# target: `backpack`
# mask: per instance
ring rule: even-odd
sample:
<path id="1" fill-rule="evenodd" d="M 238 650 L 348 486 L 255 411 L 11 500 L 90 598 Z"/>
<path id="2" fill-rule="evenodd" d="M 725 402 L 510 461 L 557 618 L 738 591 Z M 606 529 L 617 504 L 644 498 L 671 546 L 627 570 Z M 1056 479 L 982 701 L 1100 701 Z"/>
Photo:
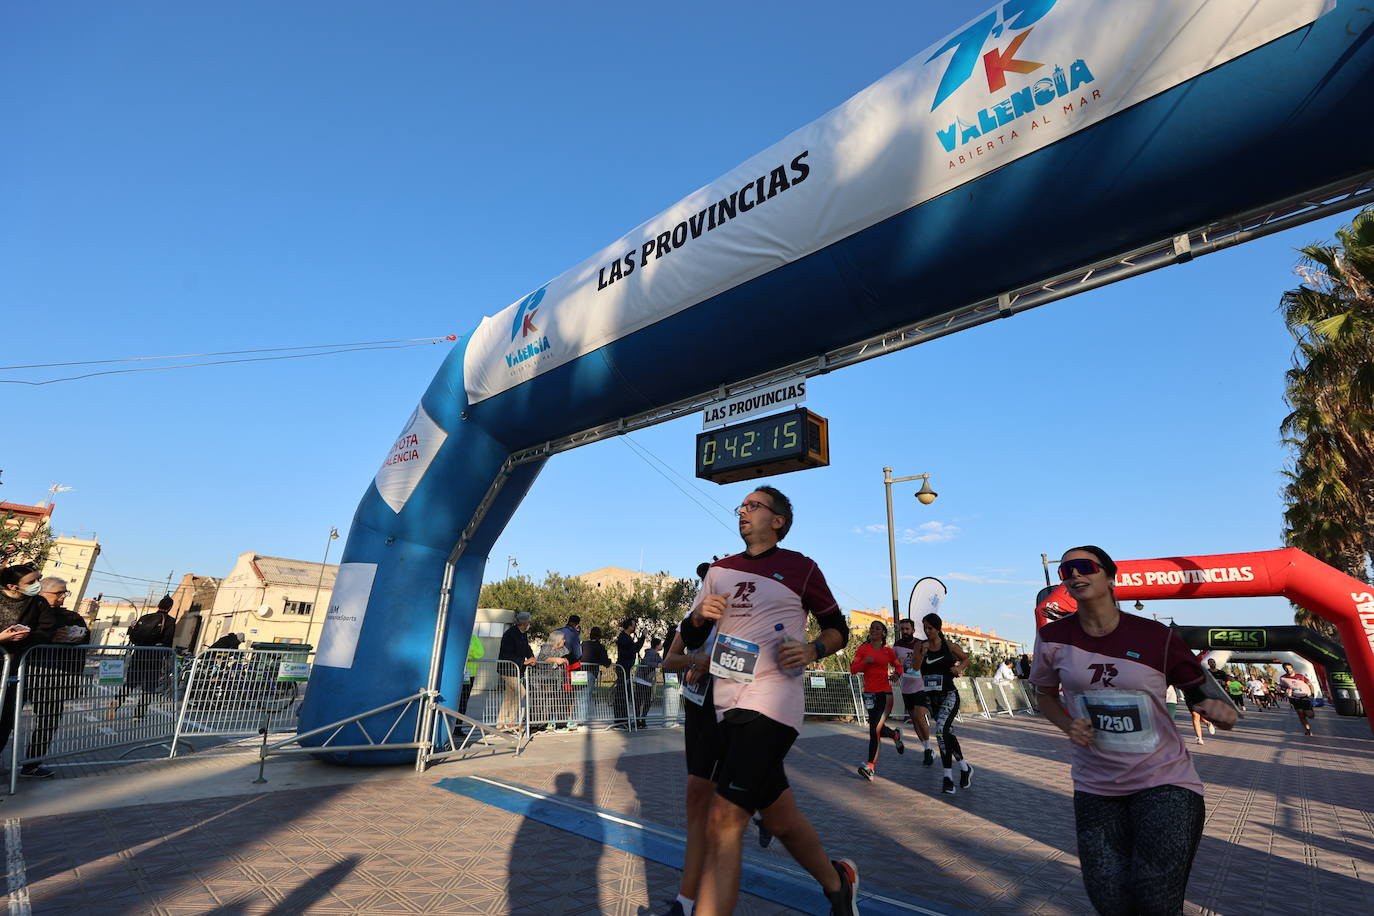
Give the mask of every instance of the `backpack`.
<path id="1" fill-rule="evenodd" d="M 163 644 L 165 627 L 160 611 L 142 616 L 128 628 L 128 638 L 131 645 L 138 646 L 157 646 Z"/>

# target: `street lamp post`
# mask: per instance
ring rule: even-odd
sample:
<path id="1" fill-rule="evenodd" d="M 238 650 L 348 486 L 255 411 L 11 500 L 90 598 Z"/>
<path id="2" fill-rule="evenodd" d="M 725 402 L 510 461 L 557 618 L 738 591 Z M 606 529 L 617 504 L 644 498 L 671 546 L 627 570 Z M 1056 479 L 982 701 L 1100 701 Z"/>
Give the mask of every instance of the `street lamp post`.
<path id="1" fill-rule="evenodd" d="M 898 592 L 892 493 L 892 484 L 920 479 L 924 481 L 922 487 L 915 495 L 916 499 L 924 505 L 932 504 L 938 495 L 930 486 L 928 473 L 896 478 L 891 477 L 892 467 L 883 467 L 886 503 L 893 619 L 892 638 L 895 643 L 899 629 L 900 613 L 900 601 Z"/>
<path id="2" fill-rule="evenodd" d="M 324 575 L 327 565 L 328 554 L 333 540 L 338 538 L 339 534 L 336 527 L 331 526 L 327 541 L 320 572 L 311 607 L 310 617 L 307 624 L 307 629 L 304 644 L 310 645 L 311 632 L 318 608 L 318 601 Z"/>
<path id="3" fill-rule="evenodd" d="M 505 579 L 509 579 L 510 575 L 510 570 L 512 566 L 516 567 L 518 571 L 518 560 L 512 556 L 507 556 Z"/>

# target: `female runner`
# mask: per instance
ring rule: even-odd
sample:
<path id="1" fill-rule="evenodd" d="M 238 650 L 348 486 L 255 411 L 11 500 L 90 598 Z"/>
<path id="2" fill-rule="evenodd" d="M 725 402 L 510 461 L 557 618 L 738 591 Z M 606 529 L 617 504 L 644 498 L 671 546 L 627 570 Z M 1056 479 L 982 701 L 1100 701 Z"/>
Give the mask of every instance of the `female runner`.
<path id="1" fill-rule="evenodd" d="M 1120 611 L 1114 596 L 1116 565 L 1100 547 L 1084 546 L 1065 552 L 1058 573 L 1077 604 L 1077 612 L 1043 626 L 1037 636 L 1031 680 L 1038 690 L 1041 712 L 1071 739 L 1077 841 L 1085 890 L 1099 914 L 1175 915 L 1182 910 L 1190 868 L 1202 833 L 1204 815 L 1203 788 L 1178 731 L 1166 718 L 1164 696 L 1167 683 L 1181 688 L 1190 707 L 1222 729 L 1232 728 L 1237 712 L 1223 700 L 1205 698 L 1201 687 L 1208 677 L 1181 639 L 1163 624 Z"/>
<path id="2" fill-rule="evenodd" d="M 943 769 L 942 792 L 951 795 L 956 793 L 953 770 L 954 762 L 958 762 L 960 770 L 959 787 L 967 789 L 971 784 L 973 767 L 964 759 L 959 741 L 952 732 L 954 720 L 959 711 L 960 701 L 954 679 L 961 675 L 968 661 L 968 656 L 962 648 L 946 639 L 942 631 L 943 620 L 934 612 L 923 617 L 922 622 L 926 637 L 926 650 L 921 669 Z"/>
<path id="3" fill-rule="evenodd" d="M 868 641 L 857 650 L 850 666 L 852 674 L 862 673 L 864 682 L 864 698 L 869 725 L 868 761 L 858 768 L 859 775 L 873 781 L 881 738 L 891 738 L 898 753 L 903 754 L 905 749 L 899 730 L 888 728 L 885 723 L 893 708 L 893 697 L 889 675 L 891 669 L 893 679 L 901 674 L 901 666 L 893 649 L 886 645 L 887 629 L 883 623 L 875 620 L 870 627 Z"/>

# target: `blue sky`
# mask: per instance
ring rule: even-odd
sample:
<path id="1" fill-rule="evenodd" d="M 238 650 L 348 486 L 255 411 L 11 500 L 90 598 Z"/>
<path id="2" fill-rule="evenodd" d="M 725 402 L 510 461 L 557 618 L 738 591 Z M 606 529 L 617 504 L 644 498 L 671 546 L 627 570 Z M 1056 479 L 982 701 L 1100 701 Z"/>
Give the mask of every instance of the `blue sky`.
<path id="1" fill-rule="evenodd" d="M 783 13 L 713 2 L 661 8 L 641 4 L 265 3 L 10 4 L 0 16 L 0 106 L 11 140 L 0 148 L 0 305 L 10 332 L 4 365 L 457 335 L 873 81 L 985 8 L 983 1 L 940 4 L 790 4 Z M 776 479 L 799 508 L 789 545 L 818 559 L 845 607 L 879 607 L 889 599 L 881 467 L 902 475 L 930 472 L 939 500 L 924 508 L 900 485 L 895 496 L 903 596 L 915 578 L 935 574 L 949 585 L 948 617 L 1030 641 L 1041 554 L 1093 541 L 1122 559 L 1280 547 L 1282 378 L 1293 349 L 1276 310 L 1301 244 L 1329 238 L 1350 216 L 1332 218 L 814 380 L 808 406 L 831 419 L 832 466 Z M 226 574 L 241 551 L 319 560 L 330 525 L 346 531 L 358 500 L 450 344 L 295 360 L 111 376 L 42 387 L 0 385 L 9 418 L 0 499 L 34 503 L 60 482 L 56 528 L 100 535 L 104 572 L 134 577 Z M 738 547 L 728 510 L 748 489 L 691 481 L 695 417 L 633 435 L 668 471 L 620 441 L 606 441 L 553 459 L 491 555 L 492 577 L 514 556 L 525 573 L 581 572 L 608 565 L 689 574 L 699 560 Z M 1287 601 L 1155 602 L 1147 610 L 1217 624 L 1291 623 Z M 137 581 L 100 578 L 96 590 L 141 596 Z M 40 370 L 9 370 L 0 379 L 54 378 Z M 757 341 L 726 347 L 742 358 Z"/>

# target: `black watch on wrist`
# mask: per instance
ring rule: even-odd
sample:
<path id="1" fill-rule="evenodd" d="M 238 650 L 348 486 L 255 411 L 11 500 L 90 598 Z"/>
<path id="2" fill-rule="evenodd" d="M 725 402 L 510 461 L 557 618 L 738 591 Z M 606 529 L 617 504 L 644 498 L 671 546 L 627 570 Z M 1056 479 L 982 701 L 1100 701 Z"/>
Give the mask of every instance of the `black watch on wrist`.
<path id="1" fill-rule="evenodd" d="M 826 657 L 828 653 L 825 645 L 822 639 L 818 638 L 810 644 L 816 649 L 816 660 L 818 661 Z"/>

